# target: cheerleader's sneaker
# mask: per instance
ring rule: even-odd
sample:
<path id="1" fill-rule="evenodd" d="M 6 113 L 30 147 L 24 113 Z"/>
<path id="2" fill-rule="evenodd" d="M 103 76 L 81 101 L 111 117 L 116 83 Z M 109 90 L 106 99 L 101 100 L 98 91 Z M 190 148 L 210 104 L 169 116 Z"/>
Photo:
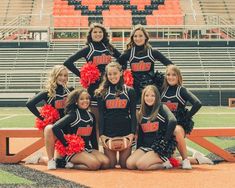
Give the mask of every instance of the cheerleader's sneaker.
<path id="1" fill-rule="evenodd" d="M 198 162 L 200 164 L 210 164 L 210 165 L 214 164 L 212 160 L 208 158 L 199 152 L 195 152 L 193 155 L 193 159 L 194 157 Z"/>
<path id="2" fill-rule="evenodd" d="M 34 153 L 36 154 L 34 155 L 33 156 L 28 158 L 25 162 L 25 164 L 38 164 L 39 162 L 39 161 L 43 155 L 43 152 L 39 151 L 41 152 Z"/>
<path id="3" fill-rule="evenodd" d="M 70 169 L 74 167 L 74 164 L 71 162 L 67 162 L 65 166 L 65 168 Z"/>
<path id="4" fill-rule="evenodd" d="M 187 157 L 186 160 L 185 158 L 182 162 L 182 169 L 189 170 L 193 169 L 192 168 L 190 161 Z"/>
<path id="5" fill-rule="evenodd" d="M 165 169 L 169 169 L 173 168 L 173 167 L 169 160 L 166 161 L 162 164 Z"/>
<path id="6" fill-rule="evenodd" d="M 48 161 L 47 168 L 49 170 L 55 170 L 56 168 L 56 161 L 53 159 L 52 159 Z"/>

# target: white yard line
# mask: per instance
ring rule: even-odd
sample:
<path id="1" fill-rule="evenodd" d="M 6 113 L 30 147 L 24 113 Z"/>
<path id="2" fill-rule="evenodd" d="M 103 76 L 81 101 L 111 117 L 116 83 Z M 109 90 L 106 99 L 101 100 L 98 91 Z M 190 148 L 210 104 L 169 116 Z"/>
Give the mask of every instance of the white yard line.
<path id="1" fill-rule="evenodd" d="M 34 114 L 15 114 L 13 115 L 20 116 L 32 116 Z M 0 114 L 0 116 L 9 116 L 13 114 L 11 114 Z"/>
<path id="2" fill-rule="evenodd" d="M 192 154 L 196 153 L 194 152 L 198 152 L 202 154 L 203 156 L 204 154 L 200 152 L 199 151 L 194 149 L 191 147 L 187 146 L 187 150 L 193 153 Z"/>
<path id="3" fill-rule="evenodd" d="M 11 115 L 3 118 L 0 118 L 0 122 L 2 120 L 9 119 L 13 117 L 19 116 L 17 114 L 13 114 L 15 115 Z"/>
<path id="4" fill-rule="evenodd" d="M 214 115 L 212 114 L 219 115 L 233 115 L 234 114 L 235 116 L 235 113 L 233 112 L 199 112 L 195 114 L 206 115 Z"/>

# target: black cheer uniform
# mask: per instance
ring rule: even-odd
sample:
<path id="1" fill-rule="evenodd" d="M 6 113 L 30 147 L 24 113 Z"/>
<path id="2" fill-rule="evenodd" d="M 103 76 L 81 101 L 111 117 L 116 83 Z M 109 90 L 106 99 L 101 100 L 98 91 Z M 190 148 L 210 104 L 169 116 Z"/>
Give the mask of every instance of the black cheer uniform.
<path id="1" fill-rule="evenodd" d="M 162 54 L 158 51 L 151 48 L 146 48 L 148 49 L 144 50 L 144 46 L 135 46 L 127 51 L 119 57 L 118 61 L 123 64 L 127 66 L 127 62 L 129 62 L 130 68 L 132 72 L 134 79 L 134 88 L 136 92 L 137 100 L 137 102 L 139 105 L 141 96 L 141 92 L 144 87 L 148 85 L 154 84 L 154 80 L 155 72 L 154 74 L 155 68 L 155 61 L 157 60 L 159 61 L 166 66 L 170 64 L 172 64 L 173 63 Z"/>
<path id="2" fill-rule="evenodd" d="M 51 104 L 55 109 L 57 109 L 60 115 L 60 117 L 61 119 L 64 115 L 64 109 L 66 100 L 68 95 L 73 89 L 74 88 L 65 88 L 61 85 L 57 85 L 55 97 L 49 97 L 48 95 L 48 91 L 43 91 L 34 96 L 33 98 L 28 101 L 27 101 L 26 105 L 27 107 L 34 115 L 42 120 L 44 119 L 40 116 L 40 113 L 37 108 L 36 105 L 41 102 L 43 101 L 47 104 Z"/>
<path id="3" fill-rule="evenodd" d="M 166 104 L 171 111 L 172 111 L 175 116 L 177 120 L 177 123 L 183 127 L 186 133 L 187 134 L 188 134 L 192 131 L 194 124 L 192 120 L 191 120 L 193 115 L 200 109 L 202 105 L 199 99 L 192 93 L 184 87 L 180 86 L 168 86 L 161 96 L 161 101 Z M 186 108 L 186 103 L 189 102 L 192 106 L 189 112 Z"/>
<path id="4" fill-rule="evenodd" d="M 161 104 L 156 119 L 154 120 L 149 121 L 150 116 L 143 116 L 140 122 L 138 132 L 137 147 L 145 152 L 151 151 L 154 150 L 160 157 L 163 161 L 165 161 L 172 155 L 174 151 L 176 146 L 176 142 L 174 137 L 173 134 L 176 124 L 176 120 L 174 116 L 171 112 L 165 105 Z M 166 146 L 163 151 L 161 147 L 158 146 L 161 145 L 161 141 L 167 142 Z M 150 113 L 151 109 L 151 108 L 147 109 Z"/>
<path id="5" fill-rule="evenodd" d="M 72 72 L 79 77 L 80 77 L 80 72 L 76 67 L 74 64 L 74 62 L 81 58 L 85 58 L 86 62 L 91 62 L 96 65 L 99 70 L 101 74 L 101 78 L 105 71 L 105 66 L 109 63 L 111 62 L 112 57 L 115 57 L 116 59 L 120 56 L 120 52 L 116 49 L 114 48 L 112 52 L 106 47 L 104 43 L 100 42 L 90 42 L 86 47 L 80 50 L 70 57 L 64 62 L 64 65 Z M 95 83 L 90 85 L 88 89 L 88 92 L 91 96 L 93 100 L 94 98 L 94 90 L 98 88 L 100 83 L 101 83 L 101 79 Z"/>
<path id="6" fill-rule="evenodd" d="M 105 98 L 98 98 L 99 121 L 99 136 L 104 135 L 109 137 L 124 136 L 125 136 L 132 133 L 135 134 L 136 130 L 136 110 L 135 93 L 134 89 L 130 88 L 125 85 L 122 87 L 124 87 L 122 92 L 121 92 L 119 96 L 116 96 L 116 94 L 115 85 L 111 85 L 110 87 L 109 85 L 108 91 L 104 97 Z"/>
<path id="7" fill-rule="evenodd" d="M 96 132 L 96 126 L 95 117 L 92 113 L 87 110 L 75 109 L 76 110 L 72 110 L 61 119 L 57 121 L 54 125 L 52 129 L 55 135 L 61 142 L 64 146 L 67 146 L 67 143 L 64 137 L 64 134 L 75 134 L 81 136 L 85 142 L 85 149 L 87 152 L 91 152 L 93 148 L 94 149 L 98 150 L 98 146 Z M 74 154 L 65 158 L 68 162 L 76 153 Z"/>

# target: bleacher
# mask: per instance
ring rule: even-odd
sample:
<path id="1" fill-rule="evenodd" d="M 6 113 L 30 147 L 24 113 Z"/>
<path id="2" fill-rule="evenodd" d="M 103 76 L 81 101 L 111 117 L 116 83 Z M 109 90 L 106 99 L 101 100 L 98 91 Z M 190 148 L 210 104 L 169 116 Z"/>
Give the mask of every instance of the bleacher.
<path id="1" fill-rule="evenodd" d="M 93 22 L 98 22 L 102 23 L 114 33 L 111 37 L 111 42 L 121 51 L 123 51 L 129 33 L 133 25 L 140 23 L 147 26 L 152 41 L 168 42 L 168 45 L 152 45 L 181 68 L 184 78 L 184 85 L 193 90 L 229 90 L 235 88 L 235 46 L 228 44 L 235 39 L 234 26 L 230 25 L 232 18 L 232 8 L 234 3 L 230 0 L 214 3 L 223 10 L 227 10 L 226 15 L 231 18 L 220 27 L 209 27 L 212 22 L 206 22 L 210 19 L 216 17 L 206 15 L 203 23 L 200 16 L 198 21 L 189 21 L 189 18 L 184 15 L 186 9 L 191 10 L 190 2 L 184 7 L 186 0 L 51 0 L 45 3 L 42 10 L 41 0 L 28 0 L 19 5 L 21 1 L 19 0 L 14 1 L 19 8 L 19 12 L 11 13 L 16 19 L 8 20 L 11 10 L 16 10 L 15 6 L 8 7 L 12 1 L 8 0 L 4 0 L 0 7 L 3 18 L 0 31 L 1 42 L 18 42 L 14 47 L 8 48 L 0 46 L 0 99 L 2 94 L 4 101 L 9 93 L 14 102 L 18 92 L 20 98 L 25 98 L 41 90 L 48 70 L 53 66 L 57 64 L 62 64 L 66 58 L 84 46 L 84 37 L 88 29 L 89 24 Z M 193 0 L 194 7 L 200 8 L 201 13 L 211 13 L 206 7 L 214 7 L 213 0 Z M 18 47 L 22 41 L 27 42 L 28 41 L 35 42 L 40 40 L 45 41 L 49 47 L 31 47 L 29 44 L 24 47 Z M 178 40 L 188 41 L 192 41 L 194 45 L 190 47 L 186 46 L 171 46 L 169 42 Z M 196 46 L 204 40 L 209 42 L 214 41 L 224 41 L 225 46 Z M 76 34 L 76 38 L 58 38 L 58 33 L 67 34 L 65 33 Z M 7 32 L 8 27 L 4 28 L 5 24 L 14 26 L 15 30 L 11 32 L 6 36 L 2 34 Z M 76 77 L 70 73 L 70 84 L 77 87 Z M 159 71 L 164 71 L 164 66 L 157 62 L 156 67 Z M 22 5 L 25 5 L 26 15 L 20 15 Z M 224 14 L 220 18 L 217 14 L 217 20 L 225 21 L 224 12 L 217 10 Z M 76 66 L 81 67 L 86 60 L 79 60 Z M 192 27 L 191 23 L 196 24 L 209 24 L 198 27 Z M 230 10 L 221 4 L 230 6 Z M 41 36 L 38 39 L 36 34 Z M 221 24 L 221 22 L 216 22 L 216 24 Z M 114 32 L 119 33 L 115 36 Z M 186 22 L 190 25 L 184 25 Z M 39 32 L 43 30 L 44 34 Z M 26 26 L 30 26 L 29 30 Z M 21 28 L 18 26 L 25 26 Z"/>
<path id="2" fill-rule="evenodd" d="M 49 48 L 31 48 L 13 49 L 9 50 L 4 48 L 0 49 L 0 73 L 1 81 L 0 88 L 1 92 L 9 92 L 20 91 L 37 92 L 41 89 L 46 76 L 46 72 L 53 66 L 57 64 L 62 64 L 65 60 L 68 57 L 75 52 L 80 49 L 77 42 L 55 42 L 50 44 Z M 161 52 L 174 63 L 179 66 L 182 71 L 184 78 L 184 85 L 189 88 L 195 89 L 206 88 L 235 88 L 235 47 L 190 47 L 158 47 L 157 49 Z M 77 86 L 76 79 L 71 73 L 70 77 L 70 81 L 73 86 Z M 157 63 L 155 68 L 165 71 L 161 63 Z M 85 63 L 83 59 L 78 61 L 77 66 L 80 67 Z M 121 51 L 124 49 L 118 49 Z"/>
<path id="3" fill-rule="evenodd" d="M 96 22 L 103 23 L 106 27 L 113 28 L 129 28 L 133 25 L 139 24 L 151 26 L 162 25 L 179 25 L 183 24 L 183 17 L 179 2 L 179 0 L 55 0 L 53 9 L 54 21 L 54 26 L 57 27 L 88 27 L 89 23 Z"/>
<path id="4" fill-rule="evenodd" d="M 198 0 L 202 11 L 202 13 L 206 14 L 210 14 L 219 15 L 223 18 L 228 22 L 231 24 L 235 24 L 235 16 L 234 18 L 235 12 L 235 1 L 233 0 L 225 0 L 221 1 L 215 0 Z M 208 22 L 207 19 L 206 21 Z"/>

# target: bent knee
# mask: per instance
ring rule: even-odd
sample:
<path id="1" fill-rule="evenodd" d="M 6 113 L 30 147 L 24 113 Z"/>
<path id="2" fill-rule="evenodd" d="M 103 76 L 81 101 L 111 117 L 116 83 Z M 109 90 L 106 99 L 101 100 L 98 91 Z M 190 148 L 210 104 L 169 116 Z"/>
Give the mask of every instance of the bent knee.
<path id="1" fill-rule="evenodd" d="M 147 170 L 148 169 L 148 165 L 145 163 L 141 161 L 139 163 L 137 160 L 136 166 L 138 170 Z"/>
<path id="2" fill-rule="evenodd" d="M 97 160 L 93 160 L 87 164 L 88 168 L 91 170 L 97 170 L 101 167 L 101 163 Z"/>
<path id="3" fill-rule="evenodd" d="M 136 162 L 135 161 L 130 159 L 129 157 L 126 162 L 126 167 L 129 169 L 135 169 L 136 167 Z"/>

